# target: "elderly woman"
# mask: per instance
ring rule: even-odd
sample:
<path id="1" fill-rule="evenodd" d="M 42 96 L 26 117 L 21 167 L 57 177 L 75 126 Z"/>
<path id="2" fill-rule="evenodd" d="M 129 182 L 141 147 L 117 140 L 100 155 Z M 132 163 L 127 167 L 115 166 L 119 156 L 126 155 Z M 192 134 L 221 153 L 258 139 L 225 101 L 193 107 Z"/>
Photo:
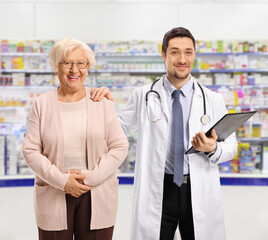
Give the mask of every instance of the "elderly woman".
<path id="1" fill-rule="evenodd" d="M 118 180 L 116 176 L 116 170 L 126 157 L 128 149 L 128 143 L 118 120 L 116 112 L 112 102 L 107 100 L 96 102 L 90 100 L 90 89 L 83 85 L 89 70 L 94 66 L 95 62 L 94 54 L 90 48 L 82 42 L 72 38 L 65 38 L 58 41 L 52 48 L 50 52 L 50 59 L 52 67 L 58 75 L 60 83 L 58 88 L 41 95 L 35 101 L 30 112 L 27 131 L 23 146 L 23 154 L 26 161 L 35 174 L 34 200 L 36 220 L 40 239 L 72 240 L 74 235 L 76 240 L 112 240 L 113 229 L 116 219 L 118 200 Z"/>

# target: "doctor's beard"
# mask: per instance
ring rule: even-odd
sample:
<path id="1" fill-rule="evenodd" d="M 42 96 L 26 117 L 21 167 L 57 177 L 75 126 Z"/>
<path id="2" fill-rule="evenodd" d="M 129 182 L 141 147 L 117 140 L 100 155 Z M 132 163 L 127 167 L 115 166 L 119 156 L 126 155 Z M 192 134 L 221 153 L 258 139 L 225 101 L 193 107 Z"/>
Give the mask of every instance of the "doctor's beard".
<path id="1" fill-rule="evenodd" d="M 183 79 L 187 79 L 189 76 L 189 74 L 185 74 L 184 76 L 179 76 L 175 71 L 174 76 L 175 78 L 180 80 Z"/>

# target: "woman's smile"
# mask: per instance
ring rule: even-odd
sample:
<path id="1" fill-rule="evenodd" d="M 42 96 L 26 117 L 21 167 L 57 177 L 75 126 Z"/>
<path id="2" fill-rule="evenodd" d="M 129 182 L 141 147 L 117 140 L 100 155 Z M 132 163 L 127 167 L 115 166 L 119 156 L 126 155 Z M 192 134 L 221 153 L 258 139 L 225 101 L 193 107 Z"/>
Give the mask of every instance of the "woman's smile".
<path id="1" fill-rule="evenodd" d="M 67 76 L 70 81 L 74 82 L 80 79 L 80 76 L 73 75 L 69 75 Z"/>

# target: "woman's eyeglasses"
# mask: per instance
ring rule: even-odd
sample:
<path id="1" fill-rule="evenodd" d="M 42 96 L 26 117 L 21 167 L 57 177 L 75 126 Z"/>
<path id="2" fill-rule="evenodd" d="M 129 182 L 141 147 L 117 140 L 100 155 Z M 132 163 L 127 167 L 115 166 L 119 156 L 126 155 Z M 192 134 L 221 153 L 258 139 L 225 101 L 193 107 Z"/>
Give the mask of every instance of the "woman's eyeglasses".
<path id="1" fill-rule="evenodd" d="M 72 68 L 74 64 L 76 65 L 78 69 L 85 69 L 87 67 L 88 63 L 84 61 L 79 61 L 76 63 L 68 61 L 64 61 L 64 62 L 59 63 L 62 64 L 64 68 L 68 69 Z"/>

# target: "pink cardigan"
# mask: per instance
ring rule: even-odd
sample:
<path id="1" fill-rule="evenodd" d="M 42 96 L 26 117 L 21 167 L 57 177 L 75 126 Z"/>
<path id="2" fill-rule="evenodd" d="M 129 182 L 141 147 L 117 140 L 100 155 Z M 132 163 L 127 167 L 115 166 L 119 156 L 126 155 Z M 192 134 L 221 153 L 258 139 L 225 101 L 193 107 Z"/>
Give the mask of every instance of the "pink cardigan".
<path id="1" fill-rule="evenodd" d="M 55 89 L 39 96 L 34 103 L 30 111 L 26 136 L 23 145 L 23 155 L 28 165 L 35 173 L 34 201 L 37 226 L 44 230 L 62 230 L 67 229 L 67 217 L 64 187 L 67 181 L 69 174 L 63 172 L 64 162 L 63 135 L 57 98 L 57 90 Z M 113 103 L 105 99 L 100 102 L 93 102 L 89 97 L 89 88 L 86 88 L 87 106 L 87 142 L 88 170 L 81 171 L 86 175 L 85 184 L 93 187 L 91 191 L 92 205 L 91 229 L 97 229 L 106 228 L 115 225 L 118 203 L 118 180 L 116 174 L 116 170 L 121 164 L 127 155 L 128 149 L 128 142 L 124 134 L 118 119 Z"/>

